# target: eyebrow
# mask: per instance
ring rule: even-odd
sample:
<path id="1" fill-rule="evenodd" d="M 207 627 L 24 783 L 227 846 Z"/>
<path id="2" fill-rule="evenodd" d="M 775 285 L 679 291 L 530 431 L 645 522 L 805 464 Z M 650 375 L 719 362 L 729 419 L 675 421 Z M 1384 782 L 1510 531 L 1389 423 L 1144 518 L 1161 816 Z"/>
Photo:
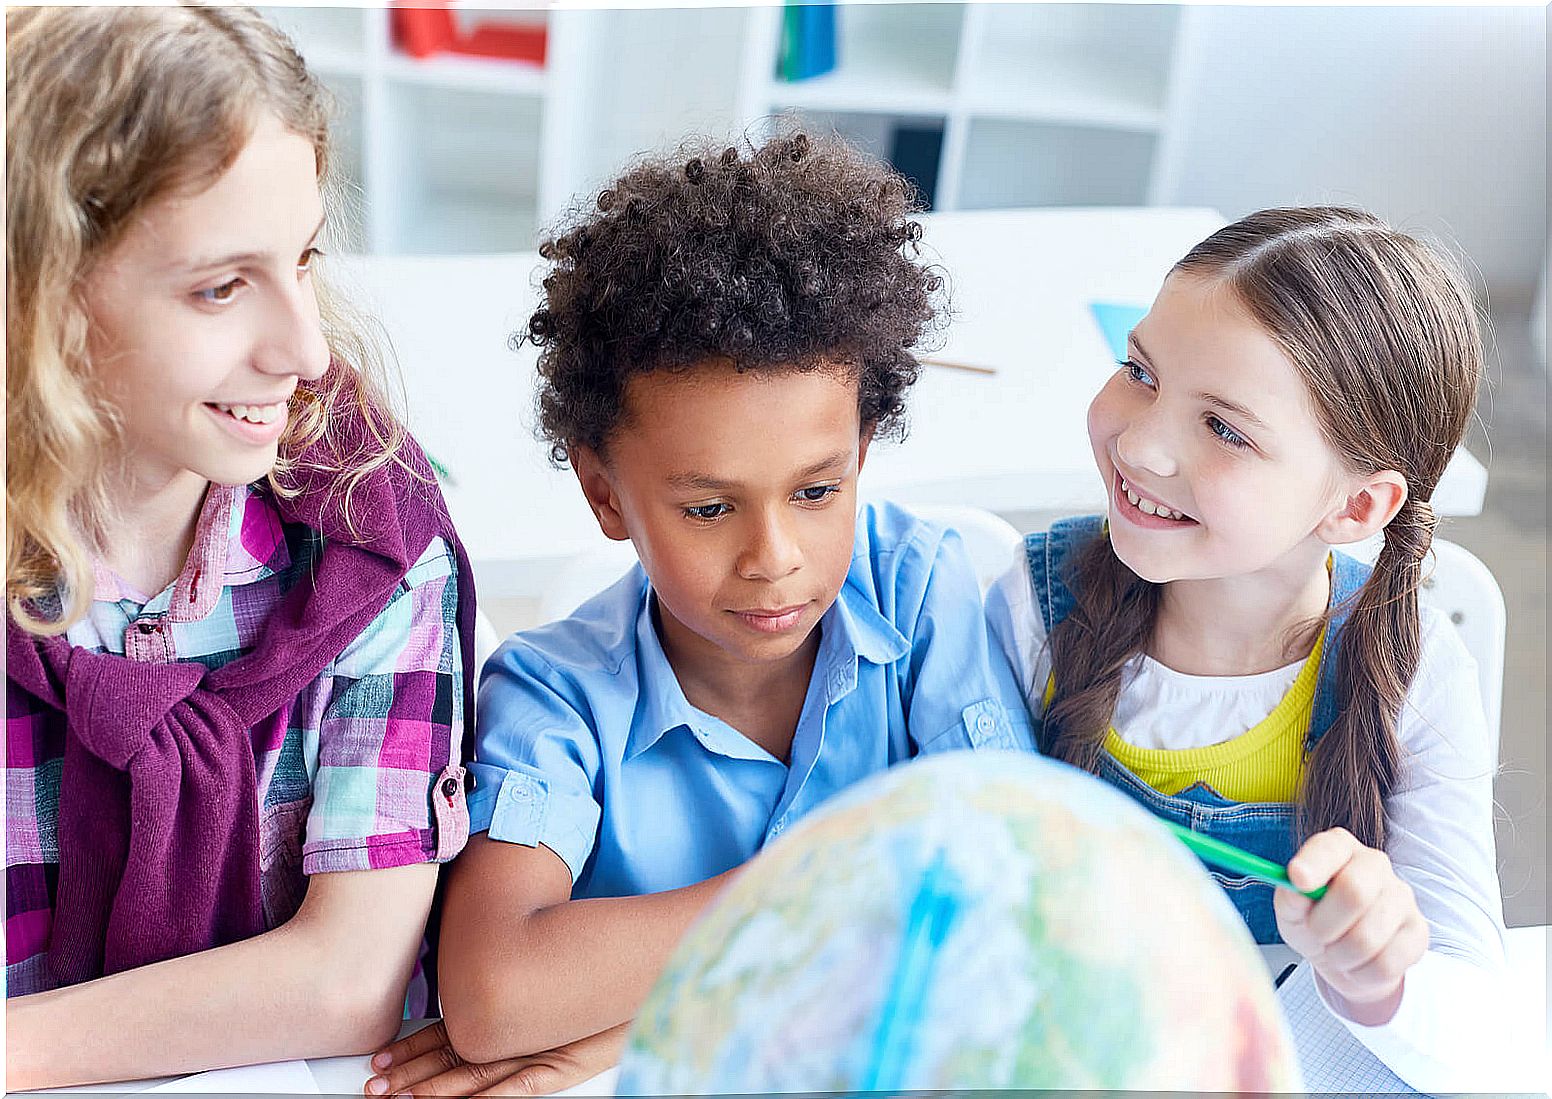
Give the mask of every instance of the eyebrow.
<path id="1" fill-rule="evenodd" d="M 685 472 L 669 475 L 668 482 L 676 488 L 724 492 L 740 487 L 738 482 L 721 479 L 700 472 Z M 842 450 L 834 453 L 810 465 L 797 473 L 795 480 L 806 480 L 844 465 L 850 458 L 850 450 Z"/>
<path id="2" fill-rule="evenodd" d="M 1263 430 L 1271 430 L 1270 426 L 1247 407 L 1229 399 L 1204 391 L 1198 391 L 1195 395 L 1196 399 L 1203 401 L 1227 412 Z M 1152 357 L 1137 337 L 1134 330 L 1128 334 L 1129 341 L 1134 345 L 1144 358 L 1151 361 Z"/>
<path id="3" fill-rule="evenodd" d="M 269 253 L 257 251 L 248 251 L 199 258 L 187 263 L 179 261 L 169 265 L 169 270 L 200 272 L 219 267 L 238 266 L 267 258 Z M 326 214 L 319 221 L 302 250 L 312 247 L 316 242 L 323 229 L 326 218 Z"/>

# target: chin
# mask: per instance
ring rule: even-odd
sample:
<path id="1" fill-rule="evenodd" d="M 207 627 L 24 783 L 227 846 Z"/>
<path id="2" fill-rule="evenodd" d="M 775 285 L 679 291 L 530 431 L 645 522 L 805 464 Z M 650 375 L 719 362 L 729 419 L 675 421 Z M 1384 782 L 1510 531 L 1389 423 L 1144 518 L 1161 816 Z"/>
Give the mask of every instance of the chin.
<path id="1" fill-rule="evenodd" d="M 1112 526 L 1111 547 L 1116 556 L 1125 566 L 1142 579 L 1155 584 L 1160 584 L 1182 578 L 1177 570 L 1170 569 L 1165 562 L 1152 560 L 1145 554 L 1128 553 L 1125 547 L 1118 545 L 1114 536 L 1114 526 Z"/>

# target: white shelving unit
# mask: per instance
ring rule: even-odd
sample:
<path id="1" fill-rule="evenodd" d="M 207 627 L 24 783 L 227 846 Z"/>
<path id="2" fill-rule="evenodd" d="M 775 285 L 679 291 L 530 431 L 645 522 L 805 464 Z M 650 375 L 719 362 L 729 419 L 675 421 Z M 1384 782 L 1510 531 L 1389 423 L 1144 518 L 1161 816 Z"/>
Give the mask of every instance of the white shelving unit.
<path id="1" fill-rule="evenodd" d="M 935 209 L 945 210 L 1050 205 L 1143 204 L 1154 194 L 1164 135 L 1170 126 L 1169 94 L 1181 28 L 1190 11 L 1173 5 L 1105 4 L 896 4 L 850 4 L 837 9 L 837 66 L 833 72 L 793 83 L 775 77 L 783 16 L 780 6 L 751 8 L 739 114 L 751 122 L 787 113 L 838 131 L 880 156 L 888 156 L 889 133 L 900 123 L 941 125 L 943 136 L 937 174 Z"/>
<path id="2" fill-rule="evenodd" d="M 370 252 L 416 254 L 513 251 L 534 248 L 538 229 L 564 206 L 578 180 L 574 133 L 558 141 L 588 90 L 568 85 L 587 71 L 570 60 L 594 13 L 480 9 L 458 13 L 458 19 L 545 23 L 548 37 L 545 65 L 444 54 L 418 60 L 393 48 L 387 8 L 274 6 L 262 10 L 289 34 L 339 101 L 336 135 L 342 176 L 358 197 L 359 214 L 345 231 L 347 247 Z"/>
<path id="3" fill-rule="evenodd" d="M 614 176 L 632 157 L 694 133 L 760 135 L 777 115 L 792 112 L 814 127 L 833 128 L 882 158 L 890 155 L 891 136 L 901 124 L 943 130 L 934 193 L 938 210 L 1065 205 L 1133 205 L 1151 202 L 1168 170 L 1172 87 L 1192 11 L 1186 7 L 1135 4 L 851 3 L 838 6 L 838 66 L 832 73 L 790 84 L 776 78 L 783 6 L 497 10 L 471 2 L 458 19 L 546 23 L 545 65 L 444 55 L 415 60 L 392 47 L 387 8 L 276 6 L 264 9 L 293 39 L 342 104 L 337 131 L 341 173 L 358 190 L 360 215 L 345 240 L 349 249 L 380 253 L 431 254 L 524 251 L 573 202 Z"/>

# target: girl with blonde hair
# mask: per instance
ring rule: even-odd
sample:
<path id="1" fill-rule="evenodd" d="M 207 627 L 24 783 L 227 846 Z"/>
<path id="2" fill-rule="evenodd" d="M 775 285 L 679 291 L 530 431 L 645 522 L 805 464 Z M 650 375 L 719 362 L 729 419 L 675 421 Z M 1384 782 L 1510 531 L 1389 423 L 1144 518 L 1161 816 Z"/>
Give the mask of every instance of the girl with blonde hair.
<path id="1" fill-rule="evenodd" d="M 366 1052 L 394 1035 L 406 1004 L 423 1014 L 427 995 L 417 962 L 439 863 L 457 854 L 468 834 L 461 755 L 473 669 L 471 572 L 425 459 L 389 408 L 381 365 L 316 285 L 329 161 L 327 96 L 287 39 L 248 8 L 14 9 L 7 14 L 7 1086 L 16 1089 L 141 1077 L 272 1059 Z"/>
<path id="2" fill-rule="evenodd" d="M 1435 522 L 1430 499 L 1471 418 L 1483 358 L 1470 291 L 1435 250 L 1362 211 L 1334 207 L 1263 210 L 1216 232 L 1176 264 L 1147 314 L 1130 333 L 1127 356 L 1088 409 L 1089 439 L 1111 497 L 1107 515 L 1065 520 L 1029 536 L 1013 569 L 989 593 L 987 614 L 1023 679 L 1043 752 L 1100 775 L 1161 816 L 1285 864 L 1298 890 L 1326 889 L 1322 899 L 1214 872 L 1260 943 L 1284 942 L 1309 961 L 1321 1002 L 1391 1071 L 1394 1090 L 1475 1090 L 1489 1070 L 1503 932 L 1492 828 L 1492 756 L 1473 662 L 1447 618 L 1417 602 Z M 1378 536 L 1384 540 L 1372 568 L 1333 548 Z"/>

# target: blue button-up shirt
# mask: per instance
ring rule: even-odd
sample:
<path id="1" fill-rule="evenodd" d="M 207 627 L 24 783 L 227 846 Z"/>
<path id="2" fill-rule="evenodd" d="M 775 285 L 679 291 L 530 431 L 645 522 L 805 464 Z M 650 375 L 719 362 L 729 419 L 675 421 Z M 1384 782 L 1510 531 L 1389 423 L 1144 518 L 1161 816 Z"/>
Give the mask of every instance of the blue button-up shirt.
<path id="1" fill-rule="evenodd" d="M 565 620 L 514 635 L 489 659 L 484 671 L 478 705 L 475 787 L 469 803 L 473 831 L 487 830 L 493 839 L 553 849 L 572 870 L 574 897 L 635 895 L 690 885 L 735 867 L 833 793 L 918 753 L 977 747 L 1034 749 L 1029 718 L 1011 667 L 986 628 L 978 585 L 959 537 L 892 504 L 861 507 L 851 565 L 839 597 L 820 620 L 821 643 L 786 765 L 726 723 L 689 704 L 663 651 L 651 616 L 651 586 L 640 565 Z"/>

